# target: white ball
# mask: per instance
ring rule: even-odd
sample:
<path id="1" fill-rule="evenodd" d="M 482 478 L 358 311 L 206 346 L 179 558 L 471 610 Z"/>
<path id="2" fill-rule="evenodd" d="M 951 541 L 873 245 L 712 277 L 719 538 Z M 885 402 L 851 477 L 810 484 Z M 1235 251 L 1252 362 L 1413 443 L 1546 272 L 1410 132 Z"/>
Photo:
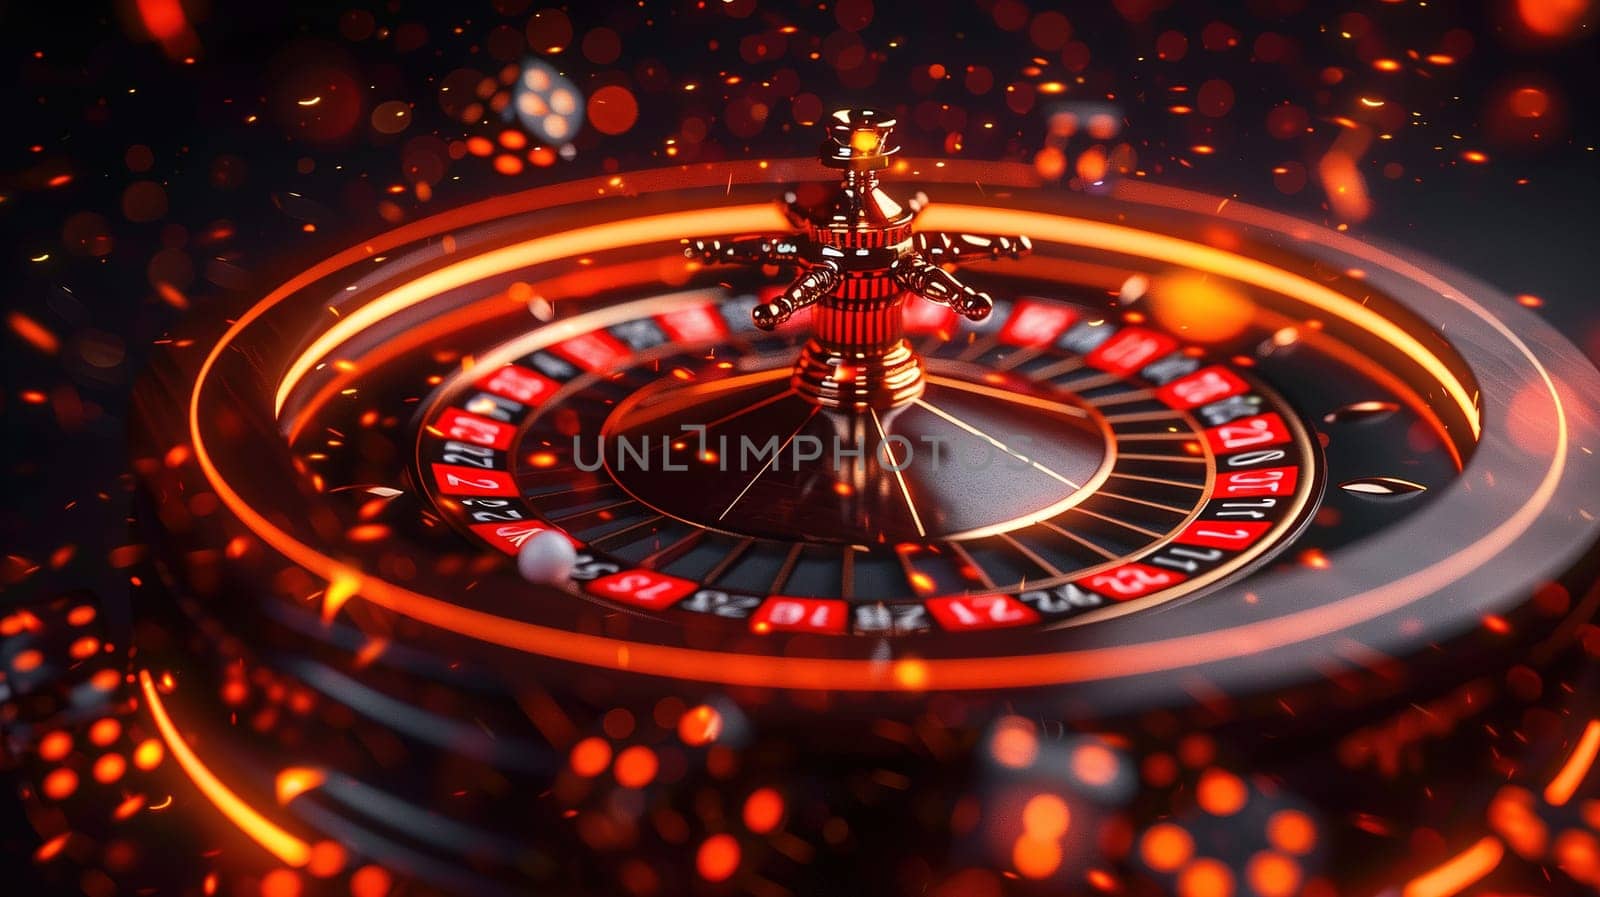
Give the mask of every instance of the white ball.
<path id="1" fill-rule="evenodd" d="M 542 584 L 555 584 L 563 582 L 569 578 L 577 559 L 575 550 L 568 538 L 556 531 L 546 531 L 535 534 L 525 541 L 518 551 L 517 567 L 521 575 L 530 582 Z"/>

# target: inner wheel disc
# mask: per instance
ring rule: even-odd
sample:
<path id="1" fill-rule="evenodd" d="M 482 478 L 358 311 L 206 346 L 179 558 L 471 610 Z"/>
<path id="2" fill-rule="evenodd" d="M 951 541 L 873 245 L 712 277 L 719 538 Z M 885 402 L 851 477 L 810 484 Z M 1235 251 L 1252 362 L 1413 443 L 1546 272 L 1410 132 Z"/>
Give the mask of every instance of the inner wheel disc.
<path id="1" fill-rule="evenodd" d="M 884 411 L 848 412 L 819 408 L 796 395 L 783 369 L 686 385 L 671 379 L 635 394 L 608 418 L 600 446 L 609 474 L 634 496 L 669 515 L 708 528 L 749 536 L 871 545 L 927 539 L 962 539 L 1002 532 L 1056 515 L 1094 491 L 1110 472 L 1114 451 L 1100 413 L 1070 396 L 1008 391 L 951 377 L 931 376 L 924 394 L 909 405 Z"/>

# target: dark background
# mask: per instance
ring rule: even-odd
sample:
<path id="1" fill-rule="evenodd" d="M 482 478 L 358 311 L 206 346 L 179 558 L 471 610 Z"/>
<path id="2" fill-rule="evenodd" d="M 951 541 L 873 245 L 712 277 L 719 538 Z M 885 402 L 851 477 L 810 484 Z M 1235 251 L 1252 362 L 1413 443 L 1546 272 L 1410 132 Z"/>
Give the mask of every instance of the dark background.
<path id="1" fill-rule="evenodd" d="M 526 0 L 294 4 L 183 1 L 115 5 L 10 3 L 0 9 L 0 58 L 8 100 L 0 146 L 0 262 L 6 327 L 0 331 L 0 490 L 0 610 L 78 589 L 114 596 L 127 583 L 109 557 L 128 541 L 128 394 L 146 360 L 186 313 L 236 310 L 302 265 L 395 224 L 491 194 L 610 171 L 730 158 L 804 155 L 814 148 L 817 111 L 847 104 L 894 109 L 908 154 L 1034 160 L 1051 174 L 1057 149 L 1070 187 L 1084 152 L 1136 160 L 1126 175 L 1235 197 L 1424 252 L 1523 296 L 1595 357 L 1600 356 L 1600 308 L 1594 296 L 1600 65 L 1593 4 L 1584 2 L 1408 3 L 1260 0 L 1238 3 L 840 2 L 816 4 L 692 2 L 580 3 L 557 9 Z M 638 118 L 615 134 L 584 127 L 564 160 L 533 139 L 518 151 L 474 155 L 467 139 L 497 140 L 520 125 L 490 109 L 500 70 L 534 56 L 554 64 L 586 95 L 617 85 L 636 99 Z M 46 893 L 29 878 L 35 841 L 11 797 L 0 799 L 0 865 L 8 893 Z M 1354 158 L 1371 207 L 1331 208 L 1318 163 L 1364 134 L 1371 140 Z M 1111 138 L 1047 133 L 1053 111 L 1109 105 L 1119 129 Z M 397 100 L 404 129 L 386 134 L 373 125 L 373 110 Z M 458 99 L 488 77 L 488 104 Z"/>

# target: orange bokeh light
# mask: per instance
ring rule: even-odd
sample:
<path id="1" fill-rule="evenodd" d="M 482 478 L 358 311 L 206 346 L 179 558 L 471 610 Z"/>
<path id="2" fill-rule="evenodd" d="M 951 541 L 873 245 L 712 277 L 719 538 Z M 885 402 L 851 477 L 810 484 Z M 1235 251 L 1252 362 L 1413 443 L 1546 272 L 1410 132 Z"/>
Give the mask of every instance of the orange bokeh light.
<path id="1" fill-rule="evenodd" d="M 350 890 L 352 897 L 388 897 L 392 884 L 392 879 L 388 872 L 381 867 L 368 865 L 357 870 L 350 878 Z"/>
<path id="2" fill-rule="evenodd" d="M 95 722 L 89 729 L 89 739 L 93 744 L 103 747 L 108 746 L 120 736 L 122 729 L 121 725 L 115 718 L 105 717 Z"/>
<path id="3" fill-rule="evenodd" d="M 306 869 L 310 875 L 320 878 L 330 878 L 340 873 L 344 868 L 348 859 L 347 852 L 341 844 L 335 841 L 326 840 L 313 844 Z"/>
<path id="4" fill-rule="evenodd" d="M 299 897 L 303 892 L 303 883 L 299 875 L 292 870 L 279 868 L 271 871 L 262 877 L 260 889 L 262 897 Z"/>
<path id="5" fill-rule="evenodd" d="M 1569 36 L 1579 29 L 1590 9 L 1590 0 L 1516 0 L 1516 12 L 1523 25 L 1535 35 L 1547 38 L 1559 38 Z"/>
<path id="6" fill-rule="evenodd" d="M 623 750 L 617 756 L 614 770 L 618 783 L 627 788 L 643 788 L 653 781 L 659 769 L 659 761 L 654 751 L 644 745 L 634 745 Z"/>
<path id="7" fill-rule="evenodd" d="M 102 784 L 111 784 L 122 778 L 127 768 L 127 762 L 122 755 L 115 753 L 108 753 L 97 759 L 93 767 L 92 772 L 96 781 Z"/>
<path id="8" fill-rule="evenodd" d="M 1033 731 L 1030 723 L 1019 718 L 1008 718 L 1000 723 L 991 741 L 990 750 L 991 754 L 997 762 L 1006 767 L 1020 769 L 1031 765 L 1037 757 L 1039 745 L 1037 737 Z"/>
<path id="9" fill-rule="evenodd" d="M 619 85 L 608 85 L 597 90 L 589 97 L 587 109 L 590 122 L 601 133 L 615 135 L 624 133 L 633 127 L 639 114 L 638 102 L 631 91 Z"/>
<path id="10" fill-rule="evenodd" d="M 1544 91 L 1534 87 L 1524 87 L 1514 90 L 1511 94 L 1509 100 L 1510 109 L 1513 114 L 1522 118 L 1538 118 L 1543 116 L 1549 111 L 1550 103 L 1550 96 Z"/>
<path id="11" fill-rule="evenodd" d="M 776 829 L 782 821 L 785 810 L 785 804 L 781 795 L 773 788 L 761 788 L 751 793 L 744 804 L 743 813 L 744 823 L 749 830 L 758 834 L 766 834 Z"/>
<path id="12" fill-rule="evenodd" d="M 1178 897 L 1231 897 L 1235 892 L 1235 881 L 1233 873 L 1226 864 L 1219 860 L 1208 858 L 1196 860 L 1179 874 L 1177 891 Z"/>
<path id="13" fill-rule="evenodd" d="M 1162 275 L 1153 279 L 1146 296 L 1150 316 L 1159 326 L 1199 343 L 1220 342 L 1241 334 L 1252 323 L 1256 310 L 1255 303 L 1238 287 L 1218 277 L 1202 274 L 1186 272 Z"/>
<path id="14" fill-rule="evenodd" d="M 1026 878 L 1041 879 L 1049 876 L 1059 869 L 1062 861 L 1062 848 L 1058 841 L 1052 838 L 1041 838 L 1024 835 L 1014 843 L 1012 860 L 1017 872 Z"/>
<path id="15" fill-rule="evenodd" d="M 71 737 L 68 733 L 59 730 L 48 733 L 40 739 L 37 750 L 39 757 L 48 762 L 55 762 L 64 758 L 72 750 L 73 742 Z"/>
<path id="16" fill-rule="evenodd" d="M 741 850 L 736 840 L 729 834 L 718 834 L 712 836 L 702 843 L 697 852 L 696 861 L 696 868 L 701 877 L 710 882 L 718 882 L 726 880 L 732 876 L 737 869 L 741 858 Z"/>
<path id="17" fill-rule="evenodd" d="M 133 755 L 134 766 L 145 771 L 151 770 L 160 765 L 165 753 L 163 746 L 157 739 L 147 739 L 136 748 Z"/>
<path id="18" fill-rule="evenodd" d="M 1220 769 L 1211 769 L 1202 774 L 1196 790 L 1197 803 L 1208 813 L 1218 816 L 1230 816 L 1243 808 L 1248 799 L 1248 788 L 1238 776 Z"/>
<path id="19" fill-rule="evenodd" d="M 1038 794 L 1028 800 L 1023 809 L 1022 818 L 1024 831 L 1031 838 L 1050 840 L 1060 838 L 1069 828 L 1071 815 L 1068 806 L 1061 798 L 1053 794 Z"/>
<path id="20" fill-rule="evenodd" d="M 679 720 L 677 728 L 679 738 L 688 746 L 702 746 L 715 741 L 720 734 L 722 722 L 720 714 L 713 708 L 707 705 L 699 705 L 684 713 Z"/>
<path id="21" fill-rule="evenodd" d="M 1295 861 L 1283 855 L 1268 851 L 1264 851 L 1252 857 L 1246 867 L 1246 879 L 1252 889 L 1261 897 L 1293 897 L 1298 891 L 1301 879 L 1301 869 Z"/>
<path id="22" fill-rule="evenodd" d="M 1080 746 L 1073 751 L 1071 762 L 1072 771 L 1079 781 L 1092 786 L 1101 787 L 1111 784 L 1116 777 L 1120 765 L 1116 753 L 1104 744 L 1086 744 Z"/>
<path id="23" fill-rule="evenodd" d="M 579 742 L 572 748 L 569 759 L 573 771 L 582 777 L 590 778 L 600 775 L 611 764 L 612 750 L 609 744 L 602 738 L 596 736 L 587 738 Z"/>
<path id="24" fill-rule="evenodd" d="M 1150 828 L 1140 841 L 1140 856 L 1150 868 L 1164 872 L 1172 872 L 1188 863 L 1194 852 L 1194 841 L 1189 832 L 1173 823 L 1160 823 Z"/>
<path id="25" fill-rule="evenodd" d="M 1317 834 L 1315 825 L 1309 816 L 1299 810 L 1284 810 L 1276 812 L 1267 820 L 1267 840 L 1279 850 L 1293 854 L 1302 855 L 1310 852 L 1316 844 Z"/>
<path id="26" fill-rule="evenodd" d="M 45 776 L 41 784 L 41 789 L 45 796 L 55 800 L 63 800 L 69 797 L 76 791 L 79 781 L 78 775 L 71 769 L 63 767 L 53 770 Z"/>

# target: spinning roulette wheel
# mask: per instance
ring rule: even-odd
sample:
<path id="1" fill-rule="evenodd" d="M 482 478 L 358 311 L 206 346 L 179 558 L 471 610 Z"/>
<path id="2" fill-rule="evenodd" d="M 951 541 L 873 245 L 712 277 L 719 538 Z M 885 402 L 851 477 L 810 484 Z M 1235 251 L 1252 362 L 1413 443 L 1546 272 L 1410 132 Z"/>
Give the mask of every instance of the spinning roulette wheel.
<path id="1" fill-rule="evenodd" d="M 87 794 L 51 804 L 86 842 L 115 842 L 129 825 L 198 860 L 132 869 L 153 893 L 239 892 L 465 894 L 957 894 L 1404 895 L 1583 893 L 1600 883 L 1600 795 L 1589 775 L 1600 745 L 1592 663 L 1598 373 L 1551 327 L 1471 278 L 1264 210 L 1140 183 L 1090 197 L 1040 187 L 1027 167 L 900 158 L 889 118 L 860 109 L 830 118 L 819 158 L 653 170 L 505 195 L 398 228 L 319 263 L 172 354 L 141 395 L 142 529 L 155 546 L 126 622 L 130 665 L 111 677 L 127 739 L 156 756 L 123 794 L 171 794 L 183 811 L 125 820 Z"/>

